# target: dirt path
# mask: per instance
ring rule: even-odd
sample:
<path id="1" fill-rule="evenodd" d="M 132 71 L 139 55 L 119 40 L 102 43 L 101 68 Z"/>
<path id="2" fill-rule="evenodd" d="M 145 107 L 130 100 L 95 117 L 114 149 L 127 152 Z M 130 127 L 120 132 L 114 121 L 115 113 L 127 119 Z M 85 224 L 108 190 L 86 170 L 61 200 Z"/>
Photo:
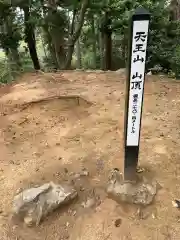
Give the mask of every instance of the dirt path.
<path id="1" fill-rule="evenodd" d="M 116 73 L 93 73 L 73 72 L 69 71 L 55 74 L 30 74 L 25 75 L 17 83 L 5 88 L 0 88 L 0 170 L 0 240 L 46 240 L 61 240 L 65 239 L 78 240 L 114 240 L 119 239 L 126 240 L 164 240 L 169 239 L 180 240 L 179 223 L 180 213 L 172 207 L 171 201 L 175 197 L 180 199 L 180 144 L 179 140 L 180 134 L 180 83 L 174 81 L 156 77 L 149 77 L 146 81 L 140 152 L 140 163 L 159 183 L 162 187 L 158 194 L 154 204 L 143 210 L 143 217 L 137 217 L 137 207 L 119 205 L 107 197 L 104 189 L 109 171 L 115 167 L 121 168 L 123 156 L 123 126 L 125 78 Z M 11 222 L 8 218 L 11 207 L 13 197 L 19 188 L 25 188 L 50 181 L 58 182 L 64 180 L 68 180 L 71 172 L 77 172 L 83 168 L 87 168 L 90 175 L 81 179 L 77 184 L 79 199 L 71 205 L 57 211 L 46 219 L 39 227 L 30 229 Z M 101 200 L 101 204 L 85 210 L 81 205 L 93 192 Z M 114 223 L 116 219 L 121 219 L 121 225 L 117 228 Z"/>

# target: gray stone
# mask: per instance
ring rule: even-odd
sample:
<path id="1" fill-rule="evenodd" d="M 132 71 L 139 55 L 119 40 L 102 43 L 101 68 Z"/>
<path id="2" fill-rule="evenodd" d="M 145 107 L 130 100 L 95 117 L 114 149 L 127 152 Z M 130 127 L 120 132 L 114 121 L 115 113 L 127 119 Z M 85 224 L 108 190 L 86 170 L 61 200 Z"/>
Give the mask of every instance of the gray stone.
<path id="1" fill-rule="evenodd" d="M 14 197 L 13 206 L 13 215 L 18 217 L 24 221 L 27 226 L 31 226 L 35 224 L 38 225 L 43 218 L 59 207 L 63 204 L 70 202 L 72 200 L 77 197 L 77 193 L 76 191 L 72 186 L 64 184 L 62 185 L 57 185 L 52 182 L 50 182 L 36 188 L 31 188 L 23 191 Z"/>
<path id="2" fill-rule="evenodd" d="M 117 75 L 118 74 L 123 74 L 121 75 L 126 74 L 126 69 L 124 68 L 123 68 L 116 70 Z"/>
<path id="3" fill-rule="evenodd" d="M 150 76 L 151 74 L 152 76 L 152 71 L 150 71 L 146 74 Z"/>
<path id="4" fill-rule="evenodd" d="M 89 199 L 87 199 L 87 201 L 82 203 L 82 206 L 85 208 L 90 208 L 94 206 L 95 206 L 96 202 L 97 201 L 93 198 Z"/>
<path id="5" fill-rule="evenodd" d="M 122 179 L 122 175 L 121 173 L 117 171 L 113 171 L 110 177 L 108 182 L 107 191 L 108 195 L 116 200 L 116 201 L 121 202 L 125 202 L 135 204 L 144 205 L 142 206 L 148 205 L 152 202 L 157 191 L 157 183 L 154 181 L 151 182 L 143 178 L 140 180 L 136 182 L 131 182 L 123 181 Z"/>

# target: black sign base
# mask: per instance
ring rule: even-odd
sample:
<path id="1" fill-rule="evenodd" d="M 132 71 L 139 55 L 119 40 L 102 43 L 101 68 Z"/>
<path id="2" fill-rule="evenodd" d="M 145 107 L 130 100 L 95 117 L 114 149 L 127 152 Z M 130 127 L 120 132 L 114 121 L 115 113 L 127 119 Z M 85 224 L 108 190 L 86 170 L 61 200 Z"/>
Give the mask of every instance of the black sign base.
<path id="1" fill-rule="evenodd" d="M 139 147 L 137 146 L 126 146 L 125 149 L 125 155 L 124 172 L 124 180 L 135 181 L 137 180 L 136 170 L 138 162 L 138 157 Z"/>

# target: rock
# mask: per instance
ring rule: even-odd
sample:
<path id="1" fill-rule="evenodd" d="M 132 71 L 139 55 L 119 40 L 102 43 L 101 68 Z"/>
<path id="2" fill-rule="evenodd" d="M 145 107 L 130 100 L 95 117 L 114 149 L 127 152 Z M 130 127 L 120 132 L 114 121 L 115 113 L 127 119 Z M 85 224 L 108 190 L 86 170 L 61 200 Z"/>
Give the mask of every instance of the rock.
<path id="1" fill-rule="evenodd" d="M 28 216 L 29 217 L 25 217 L 24 219 L 24 223 L 29 227 L 33 226 L 33 218 Z"/>
<path id="2" fill-rule="evenodd" d="M 141 173 L 145 171 L 146 170 L 142 167 L 137 167 L 136 171 L 137 173 Z"/>
<path id="3" fill-rule="evenodd" d="M 172 203 L 173 207 L 178 208 L 180 208 L 180 201 L 179 200 L 176 200 L 172 201 Z"/>
<path id="4" fill-rule="evenodd" d="M 77 173 L 73 176 L 74 180 L 76 180 L 80 178 L 80 174 L 78 173 Z"/>
<path id="5" fill-rule="evenodd" d="M 75 216 L 77 212 L 75 211 L 77 210 L 73 211 L 72 215 Z"/>
<path id="6" fill-rule="evenodd" d="M 114 224 L 116 228 L 117 227 L 121 227 L 120 226 L 122 222 L 123 221 L 119 218 L 120 219 L 116 219 Z"/>
<path id="7" fill-rule="evenodd" d="M 86 190 L 85 189 L 83 186 L 82 186 L 80 186 L 80 190 L 81 192 Z"/>
<path id="8" fill-rule="evenodd" d="M 36 188 L 31 188 L 23 191 L 14 197 L 13 206 L 13 215 L 19 217 L 19 218 L 24 220 L 25 224 L 28 226 L 34 225 L 34 224 L 38 225 L 41 221 L 44 218 L 53 211 L 62 205 L 71 201 L 75 198 L 77 197 L 77 193 L 75 189 L 71 186 L 66 184 L 58 185 L 57 185 L 52 182 L 50 182 Z"/>
<path id="9" fill-rule="evenodd" d="M 86 170 L 84 169 L 78 173 L 72 173 L 74 172 L 70 173 L 70 176 L 74 176 L 72 177 L 76 180 L 81 178 L 79 177 L 89 176 L 89 172 Z"/>
<path id="10" fill-rule="evenodd" d="M 89 174 L 90 173 L 86 170 L 84 170 L 80 172 L 79 175 L 82 176 L 88 176 Z"/>
<path id="11" fill-rule="evenodd" d="M 124 181 L 122 180 L 122 176 L 119 171 L 114 171 L 111 175 L 108 182 L 107 191 L 108 195 L 110 196 L 119 202 L 125 202 L 133 204 L 137 204 L 145 206 L 150 204 L 152 202 L 157 191 L 157 183 L 155 182 L 149 182 L 145 179 L 142 178 L 141 181 L 135 182 L 130 182 Z"/>
<path id="12" fill-rule="evenodd" d="M 18 188 L 16 191 L 16 194 L 18 194 L 22 192 L 24 190 L 22 188 Z"/>
<path id="13" fill-rule="evenodd" d="M 126 69 L 124 68 L 116 70 L 116 73 L 119 74 L 125 74 L 126 73 Z"/>
<path id="14" fill-rule="evenodd" d="M 89 199 L 85 202 L 82 203 L 82 206 L 85 208 L 90 208 L 94 206 L 95 206 L 96 202 L 94 198 L 90 198 L 92 199 Z"/>
<path id="15" fill-rule="evenodd" d="M 10 160 L 9 163 L 13 165 L 16 163 L 12 160 Z"/>
<path id="16" fill-rule="evenodd" d="M 152 71 L 150 71 L 146 74 L 148 75 L 152 75 Z"/>
<path id="17" fill-rule="evenodd" d="M 70 223 L 68 221 L 66 224 L 66 227 L 69 227 Z"/>

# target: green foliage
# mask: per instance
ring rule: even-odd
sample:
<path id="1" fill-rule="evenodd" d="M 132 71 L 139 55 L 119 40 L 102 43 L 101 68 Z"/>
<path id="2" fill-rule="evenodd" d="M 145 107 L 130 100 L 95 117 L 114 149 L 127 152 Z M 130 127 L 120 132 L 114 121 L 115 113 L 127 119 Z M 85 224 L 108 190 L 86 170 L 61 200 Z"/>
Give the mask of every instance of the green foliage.
<path id="1" fill-rule="evenodd" d="M 0 83 L 7 83 L 12 81 L 13 80 L 14 80 L 13 74 L 12 74 L 10 65 L 9 64 L 7 61 L 8 60 L 3 59 L 1 60 L 0 61 Z"/>
<path id="2" fill-rule="evenodd" d="M 172 73 L 173 71 L 175 77 L 178 79 L 180 79 L 180 45 L 177 45 L 177 46 L 174 50 L 171 60 L 171 65 Z"/>
<path id="3" fill-rule="evenodd" d="M 165 71 L 178 78 L 180 75 L 180 25 L 179 21 L 172 21 L 170 18 L 170 11 L 166 0 L 139 0 L 135 1 L 129 0 L 90 0 L 88 11 L 86 12 L 84 24 L 81 32 L 80 41 L 81 49 L 79 54 L 73 58 L 73 64 L 74 66 L 78 55 L 82 57 L 82 68 L 100 68 L 103 61 L 104 49 L 103 39 L 100 35 L 100 30 L 102 26 L 107 27 L 107 23 L 105 17 L 105 12 L 109 11 L 110 20 L 108 28 L 113 29 L 112 42 L 112 62 L 113 70 L 124 67 L 127 58 L 129 21 L 132 14 L 137 7 L 142 6 L 148 9 L 151 14 L 150 31 L 148 47 L 147 62 L 147 69 L 154 67 L 156 65 L 160 65 Z M 28 1 L 24 0 L 0 1 L 0 48 L 4 49 L 7 56 L 8 61 L 0 61 L 0 67 L 2 74 L 0 80 L 5 82 L 10 81 L 16 76 L 17 72 L 31 71 L 33 68 L 31 59 L 28 52 L 23 52 L 19 54 L 21 62 L 21 67 L 17 71 L 17 64 L 12 55 L 14 49 L 18 55 L 21 41 L 25 41 L 24 26 L 24 18 L 22 10 L 27 5 L 30 11 L 30 17 L 29 21 L 36 30 L 36 45 L 37 49 L 40 41 L 43 42 L 43 47 L 47 56 L 40 56 L 40 50 L 38 53 L 45 69 L 50 71 L 57 67 L 59 63 L 63 59 L 62 54 L 66 57 L 68 50 L 68 39 L 71 33 L 71 28 L 74 12 L 75 14 L 75 23 L 78 23 L 79 15 L 83 0 L 58 0 L 54 1 L 46 0 L 34 0 Z"/>
<path id="4" fill-rule="evenodd" d="M 3 83 L 8 83 L 13 81 L 21 74 L 26 72 L 30 72 L 33 71 L 33 65 L 30 57 L 29 54 L 28 54 L 23 51 L 21 52 L 20 53 L 20 57 L 22 61 L 22 65 L 20 69 L 17 69 L 17 66 L 15 62 L 13 61 L 9 61 L 6 57 L 0 58 L 0 82 Z"/>

